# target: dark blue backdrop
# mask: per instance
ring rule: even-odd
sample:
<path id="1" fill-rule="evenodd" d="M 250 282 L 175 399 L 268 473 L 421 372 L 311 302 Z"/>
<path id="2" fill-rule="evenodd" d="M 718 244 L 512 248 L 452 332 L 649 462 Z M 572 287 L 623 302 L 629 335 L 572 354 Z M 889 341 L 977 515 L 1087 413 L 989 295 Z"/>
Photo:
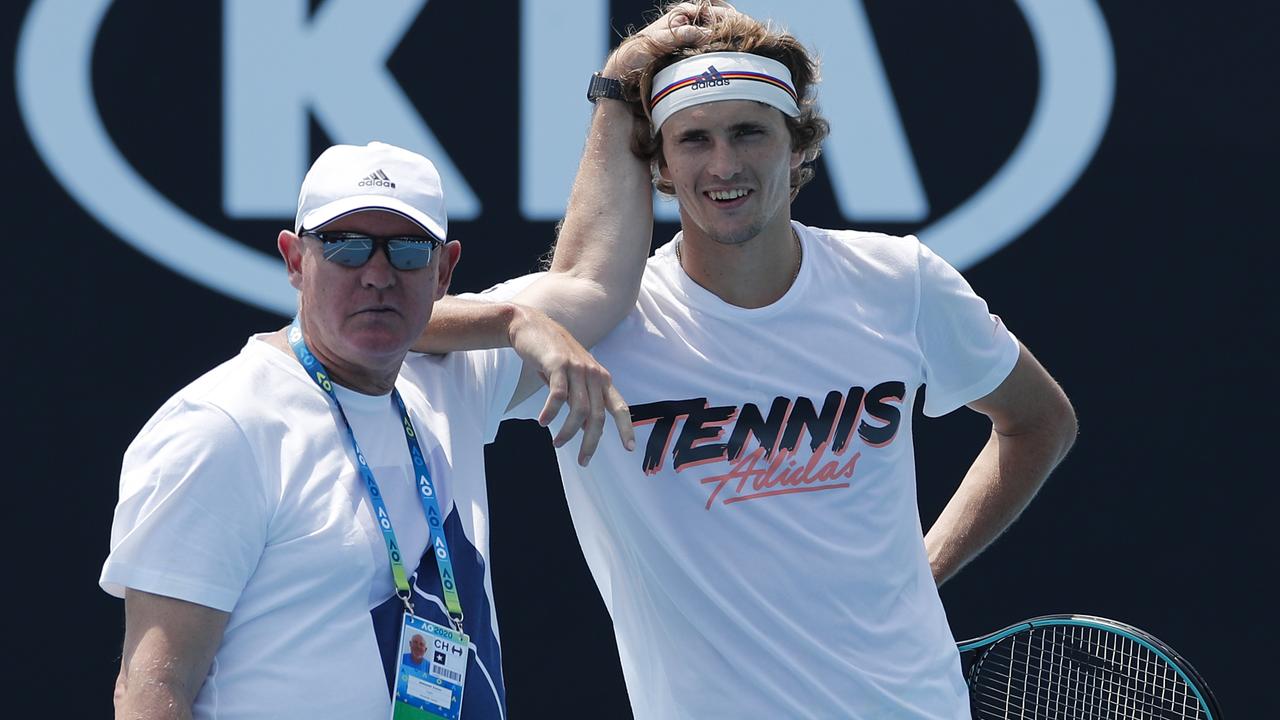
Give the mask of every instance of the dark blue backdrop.
<path id="1" fill-rule="evenodd" d="M 1081 432 L 1076 448 L 1020 522 L 942 592 L 957 637 L 976 635 L 1030 615 L 1073 611 L 1108 616 L 1144 627 L 1179 649 L 1209 678 L 1231 718 L 1274 715 L 1266 670 L 1275 666 L 1262 584 L 1274 546 L 1268 527 L 1277 492 L 1270 458 L 1263 343 L 1276 330 L 1263 291 L 1277 160 L 1274 27 L 1280 11 L 1257 0 L 1211 5 L 1101 0 L 1114 51 L 1115 99 L 1104 138 L 1082 176 L 1056 205 L 1011 243 L 966 272 L 973 285 L 1058 378 L 1078 408 Z M 12 494 L 6 509 L 10 653 L 8 679 L 22 715 L 108 717 L 123 623 L 122 604 L 95 587 L 107 544 L 121 452 L 155 407 L 189 380 L 238 351 L 248 333 L 282 326 L 283 319 L 185 279 L 118 239 L 58 182 L 28 136 L 14 91 L 15 57 L 27 3 L 3 5 L 5 206 L 7 254 L 5 371 Z M 572 715 L 614 717 L 627 710 L 609 623 L 578 551 L 544 433 L 531 425 L 507 425 L 489 456 L 494 577 L 512 716 L 537 718 L 569 705 Z M 992 0 L 962 4 L 868 0 L 864 4 L 931 209 L 923 222 L 857 225 L 912 233 L 962 204 L 1006 162 L 1036 107 L 1036 47 L 1016 3 Z M 229 218 L 222 206 L 222 4 L 117 1 L 106 11 L 92 55 L 92 93 L 111 140 L 144 179 L 192 217 L 265 253 L 289 218 L 249 220 Z M 466 248 L 454 289 L 475 290 L 530 269 L 552 239 L 552 221 L 523 219 L 520 208 L 519 6 L 434 0 L 418 16 L 387 65 L 484 203 L 480 217 L 450 227 Z M 918 424 L 921 512 L 927 527 L 986 437 L 978 416 L 965 411 Z M 830 174 L 820 167 L 817 181 L 797 200 L 794 216 L 813 225 L 852 225 L 837 210 Z M 546 664 L 537 634 L 556 621 L 578 646 L 571 666 Z M 648 3 L 616 1 L 609 7 L 615 28 L 640 21 Z M 563 122 L 584 129 L 589 108 L 585 101 L 563 108 Z M 325 124 L 312 120 L 311 148 L 329 144 Z M 840 77 L 830 72 L 823 92 L 840 92 Z"/>

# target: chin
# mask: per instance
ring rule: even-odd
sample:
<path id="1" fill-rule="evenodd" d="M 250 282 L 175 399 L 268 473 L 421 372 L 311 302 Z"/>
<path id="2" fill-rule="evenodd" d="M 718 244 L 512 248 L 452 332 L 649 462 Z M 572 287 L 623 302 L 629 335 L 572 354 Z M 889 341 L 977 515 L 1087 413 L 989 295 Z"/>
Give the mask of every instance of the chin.
<path id="1" fill-rule="evenodd" d="M 388 358 L 404 354 L 417 336 L 410 337 L 402 328 L 394 330 L 387 328 L 363 328 L 346 334 L 346 345 L 360 355 L 372 358 Z"/>
<path id="2" fill-rule="evenodd" d="M 734 228 L 713 228 L 705 235 L 718 244 L 728 246 L 735 246 L 745 244 L 759 235 L 763 228 L 753 225 L 748 227 Z"/>

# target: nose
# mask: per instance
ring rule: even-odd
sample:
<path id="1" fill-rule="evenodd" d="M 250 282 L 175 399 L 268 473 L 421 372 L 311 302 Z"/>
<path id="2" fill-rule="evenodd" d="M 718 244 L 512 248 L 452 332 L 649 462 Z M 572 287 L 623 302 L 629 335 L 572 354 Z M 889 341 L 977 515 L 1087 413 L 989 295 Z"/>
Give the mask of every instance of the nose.
<path id="1" fill-rule="evenodd" d="M 375 246 L 372 254 L 368 261 L 360 268 L 360 279 L 363 286 L 375 289 L 387 289 L 395 285 L 397 277 L 397 271 L 391 266 L 387 246 L 385 240 L 375 241 Z"/>
<path id="2" fill-rule="evenodd" d="M 726 180 L 735 176 L 741 171 L 742 164 L 737 151 L 730 142 L 713 142 L 710 157 L 706 170 L 717 179 Z"/>

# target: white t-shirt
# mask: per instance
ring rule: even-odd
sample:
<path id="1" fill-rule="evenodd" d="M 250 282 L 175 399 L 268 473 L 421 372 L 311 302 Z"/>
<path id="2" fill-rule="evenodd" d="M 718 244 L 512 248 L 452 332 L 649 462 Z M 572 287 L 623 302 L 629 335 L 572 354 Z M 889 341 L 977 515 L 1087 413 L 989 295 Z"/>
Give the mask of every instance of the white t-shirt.
<path id="1" fill-rule="evenodd" d="M 587 469 L 576 465 L 577 439 L 557 452 L 566 494 L 585 557 L 613 619 L 626 684 L 636 718 L 969 718 L 967 696 L 955 645 L 926 558 L 916 500 L 911 411 L 921 384 L 928 384 L 925 413 L 938 416 L 989 393 L 1007 376 L 1018 358 L 1018 343 L 957 272 L 915 239 L 796 226 L 804 251 L 800 273 L 786 295 L 766 308 L 744 309 L 727 304 L 686 277 L 668 243 L 649 260 L 636 309 L 593 350 L 631 406 L 638 449 L 629 454 L 607 435 Z M 536 396 L 512 412 L 517 418 L 535 415 L 543 399 Z"/>
<path id="2" fill-rule="evenodd" d="M 358 472 L 351 441 L 332 402 L 302 370 L 296 359 L 255 336 L 236 357 L 207 373 L 171 398 L 144 427 L 125 454 L 109 554 L 99 583 L 111 594 L 123 597 L 125 587 L 182 599 L 231 613 L 220 647 L 194 705 L 195 718 L 276 720 L 290 717 L 385 720 L 390 711 L 386 662 L 398 657 L 399 610 L 385 542 L 372 514 L 368 490 Z M 488 511 L 483 469 L 483 444 L 491 441 L 520 374 L 520 361 L 510 350 L 430 356 L 410 354 L 396 383 L 415 425 L 437 491 L 469 633 L 474 640 L 464 705 L 470 717 L 502 717 L 504 695 L 488 564 Z M 425 553 L 428 532 L 399 412 L 390 396 L 367 396 L 339 387 L 339 398 L 383 495 L 408 573 L 414 573 L 415 610 L 432 620 L 446 622 L 433 553 Z"/>

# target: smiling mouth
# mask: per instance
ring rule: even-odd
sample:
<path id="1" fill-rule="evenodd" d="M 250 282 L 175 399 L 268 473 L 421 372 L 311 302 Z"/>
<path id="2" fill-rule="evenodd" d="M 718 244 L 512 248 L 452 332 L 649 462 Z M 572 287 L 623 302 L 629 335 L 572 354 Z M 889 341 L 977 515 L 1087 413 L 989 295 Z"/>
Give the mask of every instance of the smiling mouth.
<path id="1" fill-rule="evenodd" d="M 705 195 L 717 203 L 730 203 L 745 197 L 752 191 L 742 188 L 735 188 L 735 189 L 711 191 L 706 191 Z"/>

